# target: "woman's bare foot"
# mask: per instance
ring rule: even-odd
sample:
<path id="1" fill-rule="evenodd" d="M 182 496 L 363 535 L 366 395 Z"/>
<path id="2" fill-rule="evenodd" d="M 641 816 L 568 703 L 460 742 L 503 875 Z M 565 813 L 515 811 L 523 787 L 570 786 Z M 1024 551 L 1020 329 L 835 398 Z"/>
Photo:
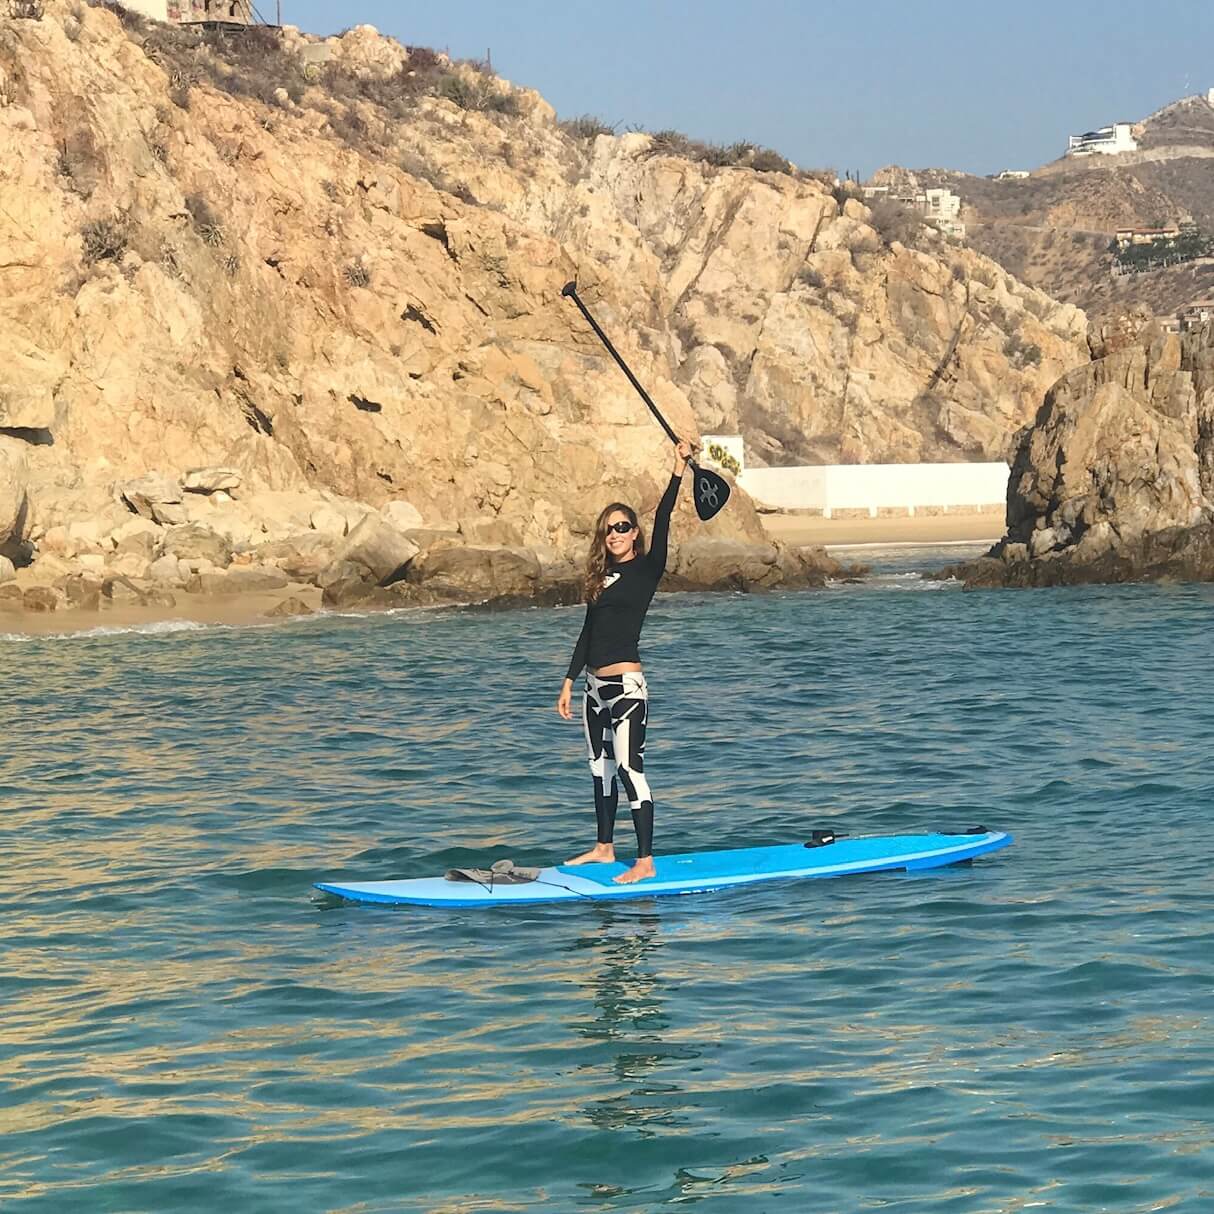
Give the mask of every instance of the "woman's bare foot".
<path id="1" fill-rule="evenodd" d="M 624 884 L 633 883 L 657 876 L 652 856 L 637 859 L 633 866 L 625 872 L 615 877 L 613 882 Z"/>
<path id="2" fill-rule="evenodd" d="M 578 865 L 590 863 L 605 862 L 610 863 L 615 861 L 614 845 L 610 844 L 597 844 L 592 849 L 565 862 L 569 865 Z"/>

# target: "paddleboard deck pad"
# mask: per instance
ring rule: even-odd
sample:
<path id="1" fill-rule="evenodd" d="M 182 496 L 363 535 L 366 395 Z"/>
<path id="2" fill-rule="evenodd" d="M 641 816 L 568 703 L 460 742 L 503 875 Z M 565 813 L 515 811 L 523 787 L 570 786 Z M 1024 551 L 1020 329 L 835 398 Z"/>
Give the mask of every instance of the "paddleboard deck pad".
<path id="1" fill-rule="evenodd" d="M 613 879 L 629 867 L 622 862 L 551 866 L 537 870 L 513 870 L 528 874 L 525 879 L 502 880 L 484 871 L 480 880 L 436 878 L 363 882 L 332 881 L 315 883 L 315 889 L 353 902 L 448 907 L 531 904 L 584 900 L 609 901 L 706 892 L 763 882 L 838 876 L 893 870 L 917 871 L 964 862 L 1008 846 L 1013 840 L 1008 833 L 984 830 L 961 834 L 938 833 L 871 837 L 840 837 L 824 844 L 793 844 L 657 856 L 655 860 L 656 876 L 633 884 L 617 885 Z"/>

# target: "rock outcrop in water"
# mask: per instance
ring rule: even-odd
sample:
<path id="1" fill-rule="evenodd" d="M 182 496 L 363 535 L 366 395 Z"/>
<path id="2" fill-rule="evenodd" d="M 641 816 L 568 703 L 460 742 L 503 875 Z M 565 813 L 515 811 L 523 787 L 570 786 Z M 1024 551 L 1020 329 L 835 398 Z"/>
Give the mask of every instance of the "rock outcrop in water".
<path id="1" fill-rule="evenodd" d="M 663 436 L 559 289 L 573 276 L 678 431 L 742 430 L 760 460 L 973 458 L 997 456 L 1049 381 L 1082 359 L 1083 318 L 931 232 L 898 238 L 862 205 L 801 174 L 715 166 L 665 154 L 650 135 L 576 137 L 537 94 L 359 29 L 324 44 L 292 30 L 231 38 L 145 23 L 113 5 L 47 0 L 0 24 L 0 537 L 5 562 L 29 563 L 62 604 L 72 576 L 101 594 L 236 590 L 241 579 L 212 576 L 236 566 L 329 588 L 360 567 L 370 588 L 384 580 L 345 550 L 363 521 L 392 528 L 436 566 L 430 550 L 504 548 L 531 554 L 544 579 L 579 559 L 599 504 L 618 495 L 652 506 L 664 481 L 669 454 Z M 733 584 L 774 585 L 820 580 L 820 565 L 771 545 L 742 493 L 707 529 L 683 505 L 674 524 L 675 547 L 693 537 L 733 542 Z M 694 582 L 695 561 L 675 566 Z M 724 578 L 717 548 L 710 576 Z"/>
<path id="2" fill-rule="evenodd" d="M 1148 324 L 1133 343 L 1111 342 L 1111 352 L 1062 378 L 1049 393 L 1034 425 L 1022 435 L 1009 481 L 1007 534 L 986 558 L 951 571 L 971 585 L 1032 586 L 1168 578 L 1214 580 L 1214 325 L 1181 337 Z"/>

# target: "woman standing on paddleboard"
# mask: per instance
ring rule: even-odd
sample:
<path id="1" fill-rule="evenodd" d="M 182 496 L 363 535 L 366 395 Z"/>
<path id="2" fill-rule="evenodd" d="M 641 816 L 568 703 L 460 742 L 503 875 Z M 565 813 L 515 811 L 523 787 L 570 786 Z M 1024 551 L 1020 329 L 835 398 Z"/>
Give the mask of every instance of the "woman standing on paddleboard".
<path id="1" fill-rule="evenodd" d="M 655 513 L 651 545 L 647 550 L 636 512 L 625 503 L 611 503 L 600 513 L 591 546 L 586 577 L 587 613 L 555 709 L 565 720 L 572 720 L 571 706 L 574 680 L 586 668 L 583 716 L 593 782 L 598 833 L 596 847 L 568 861 L 572 864 L 614 861 L 614 827 L 618 801 L 618 781 L 622 783 L 632 811 L 638 845 L 635 865 L 614 879 L 623 884 L 655 876 L 652 848 L 654 806 L 643 763 L 648 701 L 647 686 L 639 659 L 638 644 L 646 613 L 665 569 L 670 519 L 683 475 L 694 448 L 687 441 L 677 443 L 672 477 Z"/>

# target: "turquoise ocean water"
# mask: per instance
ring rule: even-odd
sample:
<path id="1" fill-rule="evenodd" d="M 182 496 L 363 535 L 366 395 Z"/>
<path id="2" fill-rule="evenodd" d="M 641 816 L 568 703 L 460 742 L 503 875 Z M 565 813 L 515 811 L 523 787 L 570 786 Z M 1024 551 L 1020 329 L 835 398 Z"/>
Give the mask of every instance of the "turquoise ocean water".
<path id="1" fill-rule="evenodd" d="M 658 799 L 658 847 L 680 851 L 800 840 L 816 825 L 861 834 L 986 825 L 1015 833 L 1016 846 L 966 868 L 769 886 L 692 898 L 459 913 L 337 905 L 312 898 L 313 879 L 433 875 L 456 863 L 559 860 L 593 840 L 580 731 L 550 710 L 581 618 L 579 609 L 314 619 L 268 628 L 1 640 L 0 1208 L 23 1211 L 597 1211 L 628 1210 L 961 1212 L 1214 1210 L 1214 882 L 1211 877 L 1214 586 L 1182 586 L 967 593 L 910 576 L 956 553 L 880 554 L 871 584 L 772 596 L 662 596 L 643 638 L 652 699 L 648 771 Z"/>

